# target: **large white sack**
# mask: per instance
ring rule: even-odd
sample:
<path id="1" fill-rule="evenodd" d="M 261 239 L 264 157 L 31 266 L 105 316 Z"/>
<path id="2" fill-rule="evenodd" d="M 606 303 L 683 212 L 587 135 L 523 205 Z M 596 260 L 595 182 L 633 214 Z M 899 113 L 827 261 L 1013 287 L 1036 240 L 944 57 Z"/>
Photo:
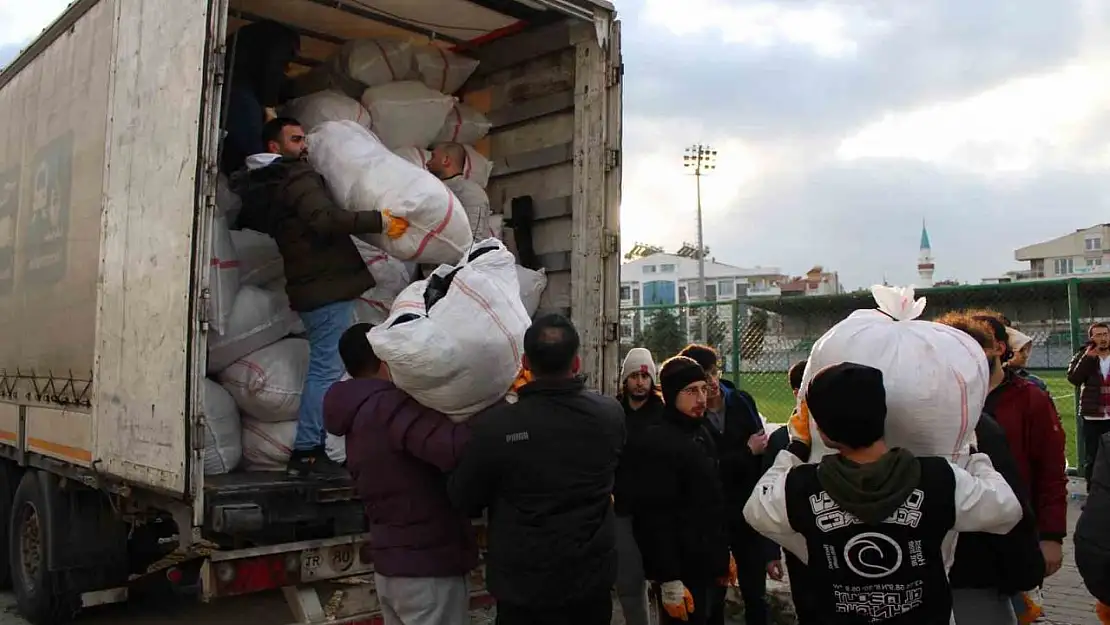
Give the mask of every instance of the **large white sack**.
<path id="1" fill-rule="evenodd" d="M 521 300 L 530 317 L 534 316 L 539 306 L 542 294 L 547 285 L 546 271 L 542 268 L 538 271 L 532 270 L 518 265 L 516 268 L 520 291 Z"/>
<path id="2" fill-rule="evenodd" d="M 298 338 L 286 338 L 239 359 L 218 374 L 219 383 L 231 394 L 241 411 L 258 420 L 272 422 L 296 420 L 309 360 L 309 344 L 307 340 Z"/>
<path id="3" fill-rule="evenodd" d="M 924 310 L 925 299 L 913 300 L 913 288 L 904 289 L 876 286 L 871 289 L 879 308 L 855 311 L 823 335 L 814 345 L 804 373 L 800 396 L 803 401 L 811 379 L 825 367 L 843 362 L 852 362 L 878 368 L 883 372 L 887 406 L 886 443 L 894 447 L 905 447 L 917 455 L 943 456 L 955 460 L 966 453 L 989 389 L 989 369 L 983 350 L 976 341 L 960 330 L 932 322 L 916 320 Z M 831 452 L 821 441 L 816 425 L 809 416 L 814 461 Z"/>
<path id="4" fill-rule="evenodd" d="M 228 392 L 217 383 L 205 378 L 203 384 L 205 418 L 204 424 L 205 436 L 203 456 L 204 475 L 225 474 L 236 468 L 241 460 L 242 453 L 240 415 L 234 400 Z"/>
<path id="5" fill-rule="evenodd" d="M 411 42 L 405 39 L 381 38 L 373 38 L 351 41 L 345 44 L 339 54 L 343 68 L 348 76 L 368 87 L 372 87 L 395 81 L 406 79 L 410 75 L 413 62 L 413 52 Z"/>
<path id="6" fill-rule="evenodd" d="M 217 333 L 226 333 L 236 297 L 241 283 L 239 262 L 225 215 L 218 215 L 213 219 L 211 237 L 210 284 L 210 295 L 208 311 L 212 326 Z"/>
<path id="7" fill-rule="evenodd" d="M 387 149 L 372 133 L 350 121 L 324 123 L 309 135 L 310 157 L 316 170 L 324 176 L 333 195 L 345 209 L 358 211 L 389 210 L 393 215 L 407 219 L 409 223 L 407 232 L 395 240 L 382 235 L 365 235 L 361 238 L 401 261 L 412 260 L 428 263 L 455 263 L 468 250 L 473 240 L 465 211 L 459 201 L 441 181 L 427 171 L 408 162 Z"/>
<path id="8" fill-rule="evenodd" d="M 244 416 L 242 420 L 243 440 L 243 462 L 246 469 L 257 471 L 281 471 L 285 469 L 291 455 L 296 433 L 297 423 L 293 421 L 279 422 L 265 422 Z M 326 449 L 328 457 L 337 463 L 345 462 L 345 445 L 343 437 L 337 437 L 327 434 Z"/>
<path id="9" fill-rule="evenodd" d="M 283 260 L 276 242 L 271 236 L 249 229 L 231 231 L 230 236 L 239 261 L 240 273 L 240 285 L 263 286 L 284 276 Z"/>
<path id="10" fill-rule="evenodd" d="M 407 146 L 427 146 L 433 143 L 455 102 L 454 98 L 431 89 L 417 81 L 401 81 L 368 88 L 363 94 L 361 102 L 371 115 L 372 124 L 371 129 L 388 148 L 395 149 Z"/>
<path id="11" fill-rule="evenodd" d="M 217 213 L 226 217 L 228 224 L 234 224 L 241 209 L 242 201 L 238 194 L 231 191 L 229 182 L 226 176 L 222 173 L 218 175 L 217 184 L 216 201 Z"/>
<path id="12" fill-rule="evenodd" d="M 383 251 L 359 239 L 352 237 L 363 259 L 375 280 L 375 286 L 364 293 L 356 302 L 354 315 L 356 322 L 363 322 L 377 325 L 385 321 L 395 299 L 411 281 L 412 272 L 400 261 L 390 256 Z"/>
<path id="13" fill-rule="evenodd" d="M 492 127 L 491 122 L 480 112 L 462 102 L 456 102 L 452 109 L 448 114 L 436 138 L 436 142 L 451 142 L 467 144 L 472 144 L 486 136 Z"/>
<path id="14" fill-rule="evenodd" d="M 418 47 L 413 53 L 415 69 L 423 83 L 430 88 L 442 93 L 451 94 L 457 92 L 470 77 L 478 67 L 479 61 L 458 54 L 434 45 Z"/>
<path id="15" fill-rule="evenodd" d="M 473 146 L 467 145 L 463 145 L 467 155 L 466 165 L 464 166 L 463 177 L 467 179 L 476 182 L 480 187 L 487 188 L 493 167 L 490 160 L 480 153 Z"/>
<path id="16" fill-rule="evenodd" d="M 426 168 L 427 164 L 430 159 L 431 153 L 426 149 L 414 146 L 408 146 L 393 150 L 394 154 L 420 168 Z"/>
<path id="17" fill-rule="evenodd" d="M 485 190 L 477 183 L 462 176 L 454 176 L 443 181 L 444 185 L 449 189 L 461 203 L 465 210 L 474 240 L 483 240 L 487 238 L 502 239 L 501 220 L 494 220 L 491 211 L 489 198 Z"/>
<path id="18" fill-rule="evenodd" d="M 410 285 L 395 300 L 389 319 L 369 332 L 368 337 L 377 355 L 388 364 L 393 381 L 423 405 L 441 411 L 458 422 L 493 404 L 506 394 L 520 370 L 524 334 L 531 321 L 522 303 L 514 257 L 499 240 L 489 239 L 476 245 L 473 252 L 456 267 L 442 265 L 433 272 L 433 277 Z M 425 292 L 429 283 L 453 274 L 447 293 L 429 309 L 425 309 Z M 410 314 L 416 318 L 404 320 Z"/>
<path id="19" fill-rule="evenodd" d="M 285 105 L 282 111 L 283 116 L 293 118 L 300 122 L 306 131 L 310 131 L 320 124 L 329 121 L 338 121 L 349 120 L 369 129 L 371 125 L 370 115 L 360 102 L 338 91 L 329 89 L 295 99 Z"/>
<path id="20" fill-rule="evenodd" d="M 209 333 L 207 369 L 208 373 L 218 373 L 239 359 L 280 340 L 289 334 L 303 329 L 300 319 L 290 308 L 287 296 L 282 292 L 264 290 L 258 287 L 244 286 L 237 293 L 226 333 Z"/>

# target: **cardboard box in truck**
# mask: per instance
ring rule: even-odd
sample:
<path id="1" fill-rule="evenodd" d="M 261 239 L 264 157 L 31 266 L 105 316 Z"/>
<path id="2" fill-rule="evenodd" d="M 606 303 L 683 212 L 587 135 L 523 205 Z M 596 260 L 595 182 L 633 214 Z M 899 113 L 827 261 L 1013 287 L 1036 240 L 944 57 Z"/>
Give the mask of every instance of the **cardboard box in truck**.
<path id="1" fill-rule="evenodd" d="M 366 524 L 348 479 L 295 480 L 280 474 L 239 471 L 206 477 L 202 465 L 206 431 L 202 394 L 208 334 L 210 233 L 213 228 L 227 36 L 246 24 L 267 18 L 290 26 L 301 35 L 300 53 L 289 73 L 300 76 L 329 59 L 346 40 L 395 36 L 464 53 L 481 62 L 458 96 L 490 119 L 494 129 L 475 148 L 494 163 L 488 192 L 493 210 L 514 226 L 504 236 L 511 249 L 547 270 L 548 282 L 539 311 L 568 313 L 581 332 L 585 374 L 597 390 L 615 393 L 617 377 L 621 99 L 620 30 L 613 7 L 605 0 L 273 0 L 77 0 L 0 74 L 0 121 L 6 148 L 0 155 L 0 327 L 8 328 L 0 347 L 0 520 L 0 583 L 13 583 L 21 613 L 35 624 L 65 621 L 85 606 L 124 600 L 146 584 L 195 587 L 205 600 L 283 586 L 300 623 L 369 615 L 378 608 L 371 584 L 346 584 L 341 595 L 315 595 L 310 584 L 363 578 L 373 568 L 358 555 Z"/>

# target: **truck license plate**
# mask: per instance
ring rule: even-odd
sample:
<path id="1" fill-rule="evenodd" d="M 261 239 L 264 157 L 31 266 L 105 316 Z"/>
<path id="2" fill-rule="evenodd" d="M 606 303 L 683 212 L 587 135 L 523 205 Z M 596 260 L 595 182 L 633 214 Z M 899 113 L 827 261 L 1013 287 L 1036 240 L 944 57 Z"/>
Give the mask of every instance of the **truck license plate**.
<path id="1" fill-rule="evenodd" d="M 370 566 L 360 561 L 359 552 L 360 544 L 350 544 L 350 543 L 308 550 L 302 553 L 302 564 L 301 579 L 305 582 L 328 579 L 370 571 Z"/>

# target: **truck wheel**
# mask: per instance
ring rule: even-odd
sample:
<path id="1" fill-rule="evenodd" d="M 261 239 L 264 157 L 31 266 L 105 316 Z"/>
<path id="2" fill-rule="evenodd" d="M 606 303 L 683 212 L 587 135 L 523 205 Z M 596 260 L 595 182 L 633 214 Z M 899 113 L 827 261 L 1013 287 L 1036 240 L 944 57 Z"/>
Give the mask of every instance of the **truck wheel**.
<path id="1" fill-rule="evenodd" d="M 34 625 L 57 625 L 71 621 L 76 614 L 78 605 L 74 603 L 72 594 L 64 592 L 62 576 L 48 570 L 48 550 L 50 542 L 47 535 L 51 525 L 47 517 L 48 511 L 41 481 L 35 471 L 28 471 L 22 478 L 12 500 L 8 546 L 11 577 L 20 614 Z"/>
<path id="2" fill-rule="evenodd" d="M 0 461 L 0 520 L 4 520 L 0 524 L 0 563 L 9 563 L 9 547 L 10 539 L 8 518 L 10 520 L 14 493 L 19 483 L 19 469 L 12 463 L 8 461 Z M 9 590 L 12 586 L 11 566 L 0 565 L 0 590 Z"/>

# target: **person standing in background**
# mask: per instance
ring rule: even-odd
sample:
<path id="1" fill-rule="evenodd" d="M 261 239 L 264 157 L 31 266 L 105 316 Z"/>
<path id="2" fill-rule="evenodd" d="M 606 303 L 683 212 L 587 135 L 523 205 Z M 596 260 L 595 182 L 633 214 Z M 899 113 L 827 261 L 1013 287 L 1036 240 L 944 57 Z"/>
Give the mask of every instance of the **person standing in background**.
<path id="1" fill-rule="evenodd" d="M 620 463 L 617 468 L 614 490 L 616 520 L 618 563 L 616 589 L 626 625 L 648 625 L 648 597 L 641 553 L 635 539 L 633 521 L 630 509 L 616 494 L 621 491 L 623 482 L 636 478 L 627 471 L 625 463 Z M 618 398 L 624 408 L 627 437 L 626 449 L 633 445 L 646 429 L 658 423 L 665 407 L 656 382 L 657 372 L 651 353 L 646 348 L 632 348 L 626 356 L 621 367 L 621 391 Z"/>
<path id="2" fill-rule="evenodd" d="M 1067 370 L 1067 378 L 1070 383 L 1080 389 L 1079 415 L 1083 417 L 1083 436 L 1085 451 L 1084 466 L 1085 476 L 1089 490 L 1093 471 L 1102 435 L 1110 432 L 1110 326 L 1106 323 L 1100 322 L 1091 325 L 1088 330 L 1089 341 L 1074 357 Z"/>
<path id="3" fill-rule="evenodd" d="M 1099 451 L 1094 455 L 1095 463 L 1088 486 L 1088 497 L 1077 522 L 1074 534 L 1075 554 L 1075 563 L 1086 588 L 1097 601 L 1096 612 L 1102 625 L 1110 625 L 1110 433 L 1099 438 Z"/>
<path id="4" fill-rule="evenodd" d="M 738 389 L 729 381 L 721 379 L 719 354 L 711 347 L 697 344 L 688 346 L 679 354 L 697 361 L 707 373 L 707 400 L 704 424 L 714 436 L 725 503 L 725 515 L 729 537 L 730 549 L 736 565 L 738 587 L 744 603 L 744 616 L 746 625 L 765 625 L 769 618 L 769 608 L 766 599 L 766 580 L 769 572 L 781 579 L 782 565 L 776 545 L 753 530 L 743 518 L 744 505 L 762 474 L 763 457 L 768 444 L 768 438 L 754 398 L 746 392 Z M 717 625 L 724 621 L 718 618 Z"/>
<path id="5" fill-rule="evenodd" d="M 618 563 L 613 506 L 614 476 L 625 438 L 624 415 L 617 400 L 587 390 L 580 376 L 579 334 L 569 320 L 557 314 L 538 317 L 525 333 L 523 365 L 535 378 L 519 389 L 517 403 L 500 405 L 471 421 L 472 441 L 447 486 L 451 499 L 459 509 L 475 515 L 488 508 L 487 587 L 497 602 L 497 625 L 609 625 L 612 614 L 611 590 L 616 580 Z"/>
<path id="6" fill-rule="evenodd" d="M 1009 346 L 1014 354 L 1006 366 L 1017 375 L 1032 383 L 1043 391 L 1048 392 L 1047 384 L 1042 379 L 1028 371 L 1027 367 L 1033 343 L 1031 337 L 1011 327 L 1006 328 Z"/>

